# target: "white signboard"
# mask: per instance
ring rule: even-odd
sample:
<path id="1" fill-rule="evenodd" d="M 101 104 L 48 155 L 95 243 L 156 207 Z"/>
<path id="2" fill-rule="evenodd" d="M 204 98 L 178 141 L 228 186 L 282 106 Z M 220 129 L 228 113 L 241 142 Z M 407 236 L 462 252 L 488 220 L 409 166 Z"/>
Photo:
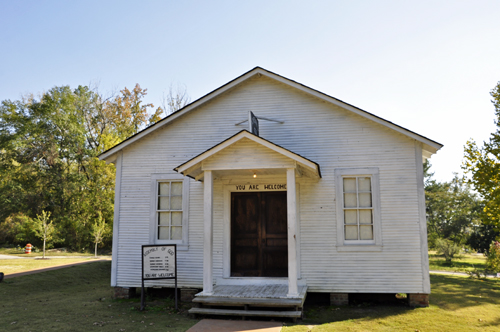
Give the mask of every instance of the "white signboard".
<path id="1" fill-rule="evenodd" d="M 143 245 L 142 248 L 143 276 L 142 276 L 144 280 L 153 279 L 163 279 L 176 278 L 176 245 Z"/>

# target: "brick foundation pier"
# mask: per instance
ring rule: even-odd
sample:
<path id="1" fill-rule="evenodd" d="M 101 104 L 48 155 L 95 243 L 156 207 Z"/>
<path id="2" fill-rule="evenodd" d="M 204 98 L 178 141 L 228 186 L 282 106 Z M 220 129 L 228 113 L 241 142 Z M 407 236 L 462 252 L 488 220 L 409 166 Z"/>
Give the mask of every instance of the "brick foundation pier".
<path id="1" fill-rule="evenodd" d="M 114 287 L 114 298 L 117 299 L 128 299 L 134 297 L 136 294 L 136 288 L 134 287 L 131 288 L 127 287 Z"/>
<path id="2" fill-rule="evenodd" d="M 330 293 L 330 303 L 331 305 L 340 306 L 344 306 L 349 304 L 349 298 L 348 293 Z"/>
<path id="3" fill-rule="evenodd" d="M 429 305 L 429 294 L 408 294 L 408 305 L 412 307 L 428 307 Z"/>

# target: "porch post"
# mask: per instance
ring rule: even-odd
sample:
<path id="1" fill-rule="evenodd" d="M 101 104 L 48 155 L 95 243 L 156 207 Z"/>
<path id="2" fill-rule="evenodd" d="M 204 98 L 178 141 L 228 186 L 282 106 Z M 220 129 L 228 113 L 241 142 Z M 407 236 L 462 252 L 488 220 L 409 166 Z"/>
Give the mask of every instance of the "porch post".
<path id="1" fill-rule="evenodd" d="M 203 271 L 203 293 L 210 296 L 213 292 L 213 275 L 212 271 L 213 245 L 213 176 L 212 171 L 204 171 L 204 248 Z"/>
<path id="2" fill-rule="evenodd" d="M 296 241 L 296 189 L 295 168 L 289 168 L 287 171 L 287 229 L 288 251 L 288 292 L 287 296 L 291 297 L 298 296 L 297 275 L 298 277 L 297 268 Z"/>

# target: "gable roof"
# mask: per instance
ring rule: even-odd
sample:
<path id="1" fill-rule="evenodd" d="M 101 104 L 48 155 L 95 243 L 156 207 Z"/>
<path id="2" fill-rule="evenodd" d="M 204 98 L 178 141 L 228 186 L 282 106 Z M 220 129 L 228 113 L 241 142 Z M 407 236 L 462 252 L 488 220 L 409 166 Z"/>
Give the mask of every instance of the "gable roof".
<path id="1" fill-rule="evenodd" d="M 437 152 L 443 145 L 439 143 L 375 115 L 319 91 L 297 82 L 279 75 L 260 67 L 256 67 L 236 78 L 222 86 L 212 91 L 161 120 L 130 137 L 99 155 L 99 159 L 111 162 L 116 158 L 115 154 L 122 149 L 176 119 L 186 113 L 191 111 L 256 75 L 261 75 L 277 81 L 347 110 L 400 133 L 423 144 L 423 152 L 426 158 Z"/>
<path id="2" fill-rule="evenodd" d="M 286 157 L 297 164 L 313 177 L 321 177 L 320 165 L 311 160 L 278 145 L 261 137 L 255 135 L 246 130 L 241 130 L 240 132 L 219 143 L 173 169 L 186 176 L 189 176 L 197 180 L 202 177 L 203 170 L 202 169 L 201 163 L 209 158 L 243 140 L 247 139 L 273 151 L 277 154 Z M 250 169 L 244 167 L 241 169 Z"/>

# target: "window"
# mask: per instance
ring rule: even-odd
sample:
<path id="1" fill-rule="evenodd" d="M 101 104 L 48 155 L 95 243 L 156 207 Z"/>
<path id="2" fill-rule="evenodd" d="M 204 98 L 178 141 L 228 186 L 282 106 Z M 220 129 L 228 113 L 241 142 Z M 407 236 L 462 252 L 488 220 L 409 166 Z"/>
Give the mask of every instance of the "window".
<path id="1" fill-rule="evenodd" d="M 158 183 L 157 211 L 158 229 L 157 234 L 158 240 L 182 240 L 182 193 L 183 185 L 182 181 L 159 181 Z"/>
<path id="2" fill-rule="evenodd" d="M 337 249 L 341 251 L 372 250 L 381 250 L 379 187 L 379 183 L 378 168 L 345 168 L 345 169 L 335 169 L 336 182 L 337 186 L 336 190 L 337 196 L 336 202 L 337 210 Z"/>
<path id="3" fill-rule="evenodd" d="M 189 189 L 189 180 L 181 175 L 153 174 L 152 178 L 151 193 L 151 217 L 150 242 L 154 244 L 168 244 L 173 243 L 177 244 L 179 250 L 187 250 L 188 230 Z"/>
<path id="4" fill-rule="evenodd" d="M 344 236 L 346 241 L 361 240 L 373 240 L 373 211 L 371 185 L 371 177 L 362 176 L 364 177 L 343 177 L 343 202 L 344 224 Z"/>

